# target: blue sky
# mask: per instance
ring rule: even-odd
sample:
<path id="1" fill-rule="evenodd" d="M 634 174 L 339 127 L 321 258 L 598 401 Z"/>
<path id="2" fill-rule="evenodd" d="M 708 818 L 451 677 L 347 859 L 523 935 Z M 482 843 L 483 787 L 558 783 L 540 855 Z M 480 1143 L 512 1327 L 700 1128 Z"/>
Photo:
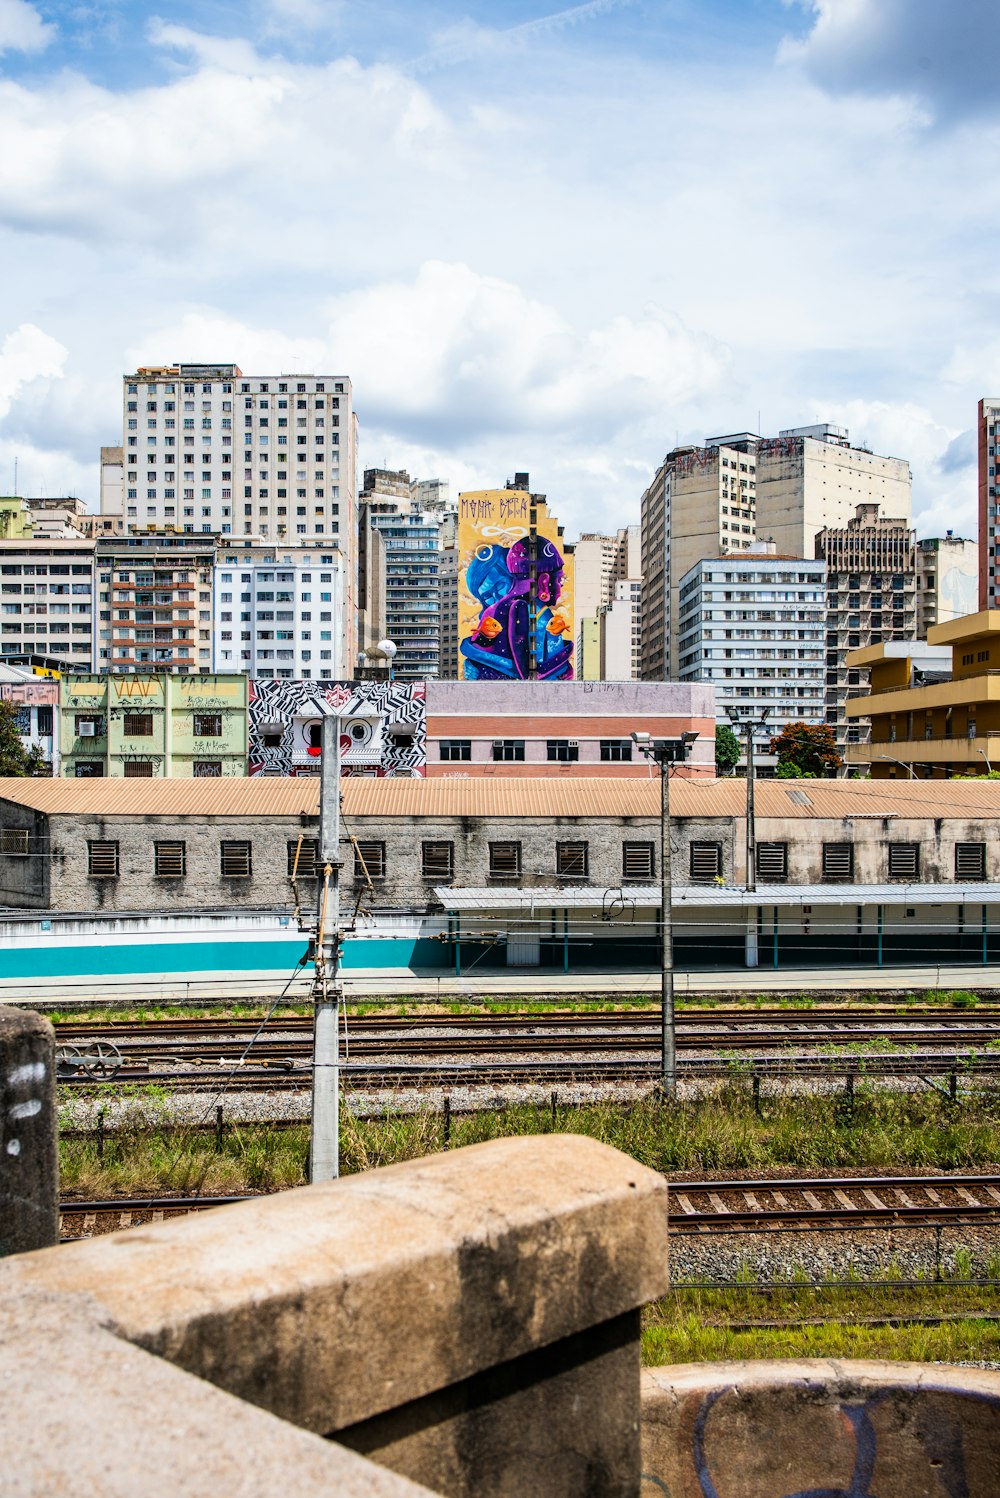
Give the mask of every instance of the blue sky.
<path id="1" fill-rule="evenodd" d="M 409 5 L 340 0 L 203 0 L 198 4 L 0 2 L 0 491 L 10 489 L 15 455 L 24 492 L 96 494 L 97 448 L 118 434 L 121 372 L 139 362 L 225 358 L 251 372 L 312 369 L 351 374 L 362 423 L 362 459 L 472 488 L 527 468 L 572 532 L 637 519 L 640 492 L 670 445 L 736 429 L 837 421 L 878 450 L 911 459 L 920 532 L 976 531 L 972 431 L 977 397 L 1000 392 L 997 158 L 1000 100 L 993 78 L 1000 10 L 988 0 L 693 0 Z"/>

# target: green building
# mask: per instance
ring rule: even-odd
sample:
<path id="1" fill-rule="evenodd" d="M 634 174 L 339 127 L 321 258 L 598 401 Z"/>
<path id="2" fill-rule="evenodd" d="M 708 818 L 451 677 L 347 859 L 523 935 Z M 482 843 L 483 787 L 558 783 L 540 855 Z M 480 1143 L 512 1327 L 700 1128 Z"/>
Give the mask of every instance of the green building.
<path id="1" fill-rule="evenodd" d="M 60 735 L 63 777 L 197 777 L 244 776 L 247 771 L 248 678 L 245 674 L 194 675 L 124 674 L 64 676 L 60 684 Z"/>

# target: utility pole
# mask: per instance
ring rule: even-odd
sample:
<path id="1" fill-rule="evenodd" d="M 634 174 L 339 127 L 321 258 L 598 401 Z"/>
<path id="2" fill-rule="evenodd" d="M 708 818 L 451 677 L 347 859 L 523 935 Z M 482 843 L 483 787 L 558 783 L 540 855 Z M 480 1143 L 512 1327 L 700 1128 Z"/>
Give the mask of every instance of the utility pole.
<path id="1" fill-rule="evenodd" d="M 676 1098 L 677 1079 L 672 918 L 672 884 L 669 787 L 671 765 L 686 760 L 690 744 L 699 736 L 696 731 L 682 733 L 679 739 L 655 739 L 647 732 L 633 732 L 631 736 L 640 753 L 657 765 L 661 778 L 660 901 L 661 990 L 661 1068 L 663 1093 L 670 1099 Z"/>
<path id="2" fill-rule="evenodd" d="M 341 993 L 340 966 L 341 944 L 340 919 L 340 716 L 326 704 L 317 704 L 322 714 L 321 796 L 317 864 L 317 925 L 314 949 L 314 1036 L 312 1098 L 312 1121 L 309 1178 L 314 1183 L 339 1177 L 339 1028 Z"/>

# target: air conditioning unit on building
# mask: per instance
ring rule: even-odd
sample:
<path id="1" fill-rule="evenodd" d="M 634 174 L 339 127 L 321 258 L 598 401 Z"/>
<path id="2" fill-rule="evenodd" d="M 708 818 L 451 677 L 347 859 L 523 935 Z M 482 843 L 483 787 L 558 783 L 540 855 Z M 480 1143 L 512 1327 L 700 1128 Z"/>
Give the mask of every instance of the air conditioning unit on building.
<path id="1" fill-rule="evenodd" d="M 92 722 L 82 722 L 79 729 L 79 737 L 95 736 L 96 732 L 96 724 Z"/>

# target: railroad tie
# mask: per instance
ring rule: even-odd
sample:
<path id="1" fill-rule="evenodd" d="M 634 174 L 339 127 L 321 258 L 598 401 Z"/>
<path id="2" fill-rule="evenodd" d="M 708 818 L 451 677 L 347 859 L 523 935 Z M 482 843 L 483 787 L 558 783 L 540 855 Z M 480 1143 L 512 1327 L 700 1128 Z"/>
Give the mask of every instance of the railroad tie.
<path id="1" fill-rule="evenodd" d="M 681 1193 L 674 1193 L 674 1200 L 680 1205 L 682 1212 L 686 1215 L 696 1215 L 696 1210 L 690 1201 L 688 1197 Z"/>
<path id="2" fill-rule="evenodd" d="M 122 1211 L 119 1216 L 119 1228 L 122 1229 L 130 1227 L 132 1223 L 132 1213 L 129 1211 Z"/>
<path id="3" fill-rule="evenodd" d="M 983 1188 L 988 1196 L 996 1203 L 1000 1203 L 1000 1192 L 995 1187 L 987 1185 Z"/>
<path id="4" fill-rule="evenodd" d="M 822 1211 L 823 1207 L 821 1201 L 815 1194 L 810 1191 L 803 1189 L 802 1194 L 808 1205 L 815 1210 Z"/>
<path id="5" fill-rule="evenodd" d="M 90 1212 L 85 1214 L 83 1225 L 83 1233 L 85 1234 L 93 1230 L 96 1223 L 96 1213 Z"/>
<path id="6" fill-rule="evenodd" d="M 943 1205 L 941 1198 L 937 1191 L 933 1187 L 927 1186 L 921 1187 L 932 1203 L 939 1206 Z"/>
<path id="7" fill-rule="evenodd" d="M 790 1210 L 791 1208 L 789 1201 L 780 1191 L 772 1190 L 772 1196 L 779 1207 L 786 1210 Z"/>
<path id="8" fill-rule="evenodd" d="M 980 1201 L 967 1188 L 960 1186 L 955 1186 L 956 1194 L 967 1204 L 971 1206 L 980 1206 Z"/>
<path id="9" fill-rule="evenodd" d="M 834 1188 L 832 1194 L 839 1204 L 847 1210 L 855 1213 L 858 1209 L 856 1204 L 840 1189 Z"/>
<path id="10" fill-rule="evenodd" d="M 897 1186 L 894 1189 L 898 1198 L 903 1206 L 910 1209 L 917 1209 L 917 1205 L 908 1194 L 905 1190 Z"/>
<path id="11" fill-rule="evenodd" d="M 866 1188 L 862 1188 L 862 1194 L 869 1204 L 878 1210 L 882 1211 L 887 1210 L 886 1205 L 876 1194 L 873 1190 Z"/>
<path id="12" fill-rule="evenodd" d="M 753 1193 L 745 1192 L 744 1197 L 749 1207 L 754 1212 L 759 1214 L 762 1210 L 758 1199 Z"/>
<path id="13" fill-rule="evenodd" d="M 151 1215 L 152 1222 L 162 1222 L 164 1219 L 164 1214 L 163 1210 L 154 1210 Z"/>
<path id="14" fill-rule="evenodd" d="M 726 1205 L 721 1197 L 717 1193 L 709 1191 L 707 1194 L 711 1203 L 716 1209 L 718 1213 L 725 1215 L 730 1215 L 730 1208 Z"/>

